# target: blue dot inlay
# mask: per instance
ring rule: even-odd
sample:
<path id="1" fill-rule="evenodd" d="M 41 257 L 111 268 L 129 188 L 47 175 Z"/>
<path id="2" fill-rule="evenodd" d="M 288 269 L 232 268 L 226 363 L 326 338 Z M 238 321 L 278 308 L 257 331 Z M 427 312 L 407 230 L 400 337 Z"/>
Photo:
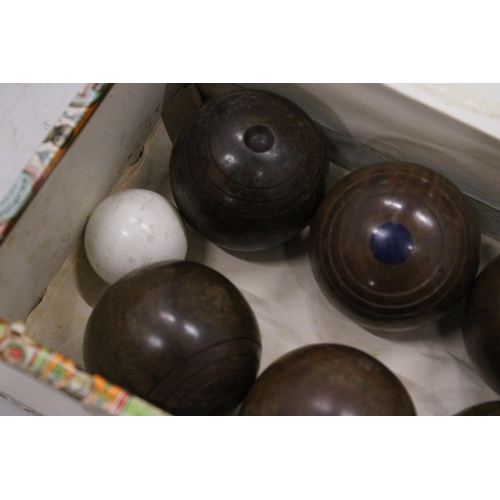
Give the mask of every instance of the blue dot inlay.
<path id="1" fill-rule="evenodd" d="M 370 240 L 370 248 L 375 258 L 384 264 L 395 265 L 402 263 L 407 260 L 413 248 L 413 241 L 410 233 L 407 228 L 400 224 L 391 222 L 388 222 L 381 225 L 373 231 Z"/>

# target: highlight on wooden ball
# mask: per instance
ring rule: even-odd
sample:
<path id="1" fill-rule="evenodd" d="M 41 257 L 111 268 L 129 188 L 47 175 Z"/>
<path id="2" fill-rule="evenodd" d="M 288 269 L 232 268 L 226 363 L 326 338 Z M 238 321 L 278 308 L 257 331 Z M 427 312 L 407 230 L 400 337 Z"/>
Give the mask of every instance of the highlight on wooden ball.
<path id="1" fill-rule="evenodd" d="M 325 141 L 314 123 L 302 109 L 290 100 L 273 93 L 254 90 L 237 90 L 216 96 L 205 103 L 175 139 L 169 165 L 172 191 L 178 209 L 187 223 L 208 240 L 224 248 L 240 251 L 264 250 L 286 242 L 301 232 L 313 216 L 324 194 L 328 166 Z"/>
<path id="2" fill-rule="evenodd" d="M 406 389 L 396 376 L 384 365 L 376 359 L 363 351 L 344 345 L 326 343 L 309 345 L 298 348 L 284 355 L 269 366 L 258 378 L 245 398 L 240 414 L 244 416 L 412 416 L 416 414 L 413 403 Z"/>
<path id="3" fill-rule="evenodd" d="M 475 278 L 479 263 L 480 233 L 476 217 L 461 191 L 445 177 L 429 168 L 405 162 L 384 162 L 364 167 L 352 172 L 342 179 L 328 192 L 318 210 L 311 225 L 309 251 L 311 265 L 315 278 L 328 300 L 348 317 L 367 329 L 377 332 L 390 332 L 410 330 L 434 321 L 444 316 L 465 297 Z"/>
<path id="4" fill-rule="evenodd" d="M 98 374 L 155 405 L 175 415 L 226 415 L 235 410 L 250 388 L 258 373 L 261 353 L 261 337 L 257 321 L 251 307 L 238 289 L 220 273 L 202 264 L 188 261 L 170 261 L 151 265 L 129 273 L 108 288 L 91 314 L 87 324 L 84 339 L 84 360 L 87 371 Z"/>

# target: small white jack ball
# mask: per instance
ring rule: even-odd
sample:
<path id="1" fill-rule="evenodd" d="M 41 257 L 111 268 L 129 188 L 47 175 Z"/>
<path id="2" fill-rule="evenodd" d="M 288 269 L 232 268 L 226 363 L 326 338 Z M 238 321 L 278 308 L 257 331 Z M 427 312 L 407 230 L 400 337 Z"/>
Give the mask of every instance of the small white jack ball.
<path id="1" fill-rule="evenodd" d="M 87 257 L 94 271 L 107 283 L 111 284 L 130 272 L 146 265 L 168 260 L 183 260 L 187 252 L 187 243 L 186 230 L 182 219 L 174 206 L 160 194 L 144 189 L 128 189 L 110 196 L 102 201 L 95 209 L 89 219 L 85 230 L 84 241 Z"/>

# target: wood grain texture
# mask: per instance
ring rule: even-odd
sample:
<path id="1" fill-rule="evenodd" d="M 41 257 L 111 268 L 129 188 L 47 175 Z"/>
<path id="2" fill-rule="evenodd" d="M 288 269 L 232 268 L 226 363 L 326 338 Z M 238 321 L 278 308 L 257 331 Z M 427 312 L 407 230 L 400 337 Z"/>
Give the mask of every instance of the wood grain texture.
<path id="1" fill-rule="evenodd" d="M 257 376 L 261 353 L 261 340 L 257 321 L 249 305 L 237 288 L 221 274 L 201 264 L 184 261 L 174 261 L 150 266 L 131 273 L 114 284 L 106 291 L 89 318 L 84 339 L 84 358 L 87 371 L 99 374 L 174 415 L 205 415 L 230 413 L 242 400 Z"/>
<path id="2" fill-rule="evenodd" d="M 284 98 L 267 92 L 246 90 L 223 93 L 208 101 L 200 108 L 195 117 L 176 138 L 170 161 L 170 177 L 173 195 L 179 211 L 189 225 L 210 241 L 222 247 L 234 250 L 260 250 L 273 247 L 294 237 L 308 224 L 324 195 L 328 167 L 325 142 L 314 123 L 298 106 Z"/>
<path id="3" fill-rule="evenodd" d="M 316 214 L 311 227 L 309 252 L 312 269 L 318 284 L 326 296 L 339 310 L 365 328 L 377 331 L 405 331 L 436 320 L 444 315 L 465 296 L 474 281 L 479 263 L 480 232 L 475 216 L 460 191 L 444 177 L 430 169 L 418 165 L 401 162 L 383 162 L 356 170 L 339 181 L 327 194 Z"/>
<path id="4" fill-rule="evenodd" d="M 336 344 L 317 344 L 298 348 L 277 360 L 260 375 L 245 399 L 240 414 L 246 416 L 348 416 L 415 415 L 415 410 L 409 394 L 394 374 L 375 358 L 355 348 Z"/>

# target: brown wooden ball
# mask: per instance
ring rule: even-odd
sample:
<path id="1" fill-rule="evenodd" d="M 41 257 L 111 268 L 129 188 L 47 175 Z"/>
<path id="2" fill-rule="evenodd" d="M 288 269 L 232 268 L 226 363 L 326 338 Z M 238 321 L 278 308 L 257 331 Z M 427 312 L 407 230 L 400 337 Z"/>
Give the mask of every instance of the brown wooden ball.
<path id="1" fill-rule="evenodd" d="M 415 415 L 415 410 L 410 397 L 403 385 L 389 369 L 373 357 L 355 348 L 336 344 L 317 344 L 298 348 L 283 356 L 269 366 L 258 378 L 245 399 L 240 414 L 246 416 L 338 416 Z"/>
<path id="2" fill-rule="evenodd" d="M 325 296 L 344 314 L 367 329 L 382 332 L 406 331 L 431 322 L 443 316 L 466 295 L 475 278 L 479 263 L 480 233 L 475 215 L 462 194 L 449 180 L 433 170 L 414 164 L 399 162 L 386 162 L 365 167 L 349 174 L 335 185 L 325 197 L 311 225 L 309 253 L 313 273 Z"/>
<path id="3" fill-rule="evenodd" d="M 482 377 L 491 388 L 500 394 L 500 256 L 498 256 L 485 267 L 476 280 L 468 296 L 462 320 L 462 329 L 464 341 L 469 358 L 479 371 Z"/>
<path id="4" fill-rule="evenodd" d="M 500 401 L 492 401 L 475 405 L 474 405 L 463 410 L 456 414 L 456 416 L 500 416 Z"/>
<path id="5" fill-rule="evenodd" d="M 231 282 L 215 270 L 198 263 L 186 261 L 172 261 L 146 267 L 130 273 L 110 287 L 104 294 L 90 316 L 84 338 L 84 359 L 87 371 L 98 374 L 174 415 L 221 415 L 230 413 L 238 406 L 257 376 L 261 353 L 261 338 L 256 318 L 245 298 Z"/>
<path id="6" fill-rule="evenodd" d="M 267 249 L 285 242 L 298 234 L 308 224 L 324 194 L 328 167 L 325 142 L 314 123 L 304 111 L 291 101 L 273 93 L 254 90 L 239 90 L 220 95 L 207 101 L 175 140 L 170 159 L 170 178 L 173 195 L 180 213 L 189 225 L 211 242 L 228 249 L 249 251 Z"/>

